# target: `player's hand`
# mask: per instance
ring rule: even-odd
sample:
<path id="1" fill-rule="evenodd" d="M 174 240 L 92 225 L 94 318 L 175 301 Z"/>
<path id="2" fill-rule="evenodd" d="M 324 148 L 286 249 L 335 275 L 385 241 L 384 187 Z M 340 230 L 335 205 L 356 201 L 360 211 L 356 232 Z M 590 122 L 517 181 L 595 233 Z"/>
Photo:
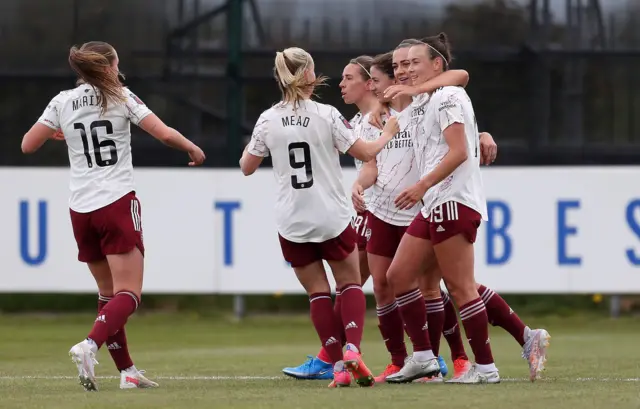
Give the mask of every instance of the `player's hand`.
<path id="1" fill-rule="evenodd" d="M 396 135 L 399 131 L 399 126 L 397 118 L 396 118 L 392 116 L 386 122 L 384 126 L 383 131 L 392 135 Z"/>
<path id="2" fill-rule="evenodd" d="M 480 163 L 484 165 L 489 165 L 495 161 L 497 154 L 497 145 L 494 140 L 491 134 L 486 132 L 482 132 L 479 136 L 481 154 Z"/>
<path id="3" fill-rule="evenodd" d="M 415 206 L 424 196 L 428 189 L 428 187 L 421 181 L 406 189 L 397 196 L 394 202 L 397 208 L 402 210 L 411 208 Z"/>
<path id="4" fill-rule="evenodd" d="M 389 87 L 385 90 L 384 97 L 388 99 L 395 99 L 402 96 L 406 96 L 413 97 L 418 95 L 419 93 L 416 88 L 412 86 L 404 85 L 394 85 Z"/>
<path id="5" fill-rule="evenodd" d="M 191 166 L 198 166 L 202 164 L 206 158 L 205 154 L 204 153 L 198 146 L 194 145 L 188 153 L 189 156 L 191 160 L 188 165 Z"/>
<path id="6" fill-rule="evenodd" d="M 61 141 L 65 140 L 64 134 L 63 134 L 61 129 L 57 129 L 54 134 L 49 138 L 53 140 Z"/>
<path id="7" fill-rule="evenodd" d="M 354 208 L 356 212 L 361 213 L 366 210 L 364 198 L 364 190 L 362 186 L 358 183 L 354 183 L 352 190 L 352 201 Z"/>
<path id="8" fill-rule="evenodd" d="M 382 116 L 390 116 L 389 106 L 382 104 L 377 104 L 370 112 L 369 119 L 369 123 L 379 129 L 383 129 L 385 123 Z"/>

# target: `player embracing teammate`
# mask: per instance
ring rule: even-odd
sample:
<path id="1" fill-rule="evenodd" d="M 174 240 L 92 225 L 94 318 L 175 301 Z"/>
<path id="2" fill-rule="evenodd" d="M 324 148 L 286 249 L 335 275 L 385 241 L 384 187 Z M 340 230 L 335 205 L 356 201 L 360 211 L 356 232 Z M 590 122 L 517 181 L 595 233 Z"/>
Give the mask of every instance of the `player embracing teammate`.
<path id="1" fill-rule="evenodd" d="M 420 232 L 415 221 L 413 228 L 417 246 L 406 254 L 395 254 L 401 240 L 411 242 L 412 238 L 404 239 L 404 230 L 419 212 L 418 197 L 425 185 L 417 181 L 429 172 L 424 161 L 431 161 L 430 155 L 440 155 L 436 163 L 444 157 L 433 141 L 427 143 L 416 138 L 425 138 L 424 117 L 437 88 L 447 85 L 465 85 L 467 77 L 446 77 L 456 72 L 448 70 L 450 53 L 445 35 L 418 40 L 404 40 L 393 53 L 376 57 L 368 74 L 371 79 L 371 88 L 383 103 L 391 103 L 392 114 L 398 117 L 401 131 L 385 149 L 361 169 L 353 190 L 353 203 L 356 210 L 362 209 L 366 199 L 370 236 L 367 252 L 373 278 L 380 331 L 393 361 L 375 381 L 406 382 L 415 380 L 440 381 L 447 368 L 442 360 L 428 371 L 409 373 L 411 364 L 401 373 L 406 355 L 403 326 L 416 315 L 421 328 L 413 332 L 419 343 L 408 363 L 427 355 L 429 349 L 434 358 L 438 355 L 439 342 L 443 331 L 450 348 L 455 367 L 452 382 L 475 383 L 499 381 L 499 375 L 486 348 L 473 366 L 467 358 L 458 326 L 458 319 L 449 295 L 440 291 L 441 264 L 430 247 L 444 248 L 438 244 L 461 234 L 471 246 L 480 219 L 455 224 L 443 238 L 444 223 L 444 217 L 458 217 L 458 197 L 454 194 L 450 204 L 445 204 L 445 213 L 450 206 L 452 215 L 440 216 L 441 208 L 436 205 L 435 221 L 443 219 L 435 228 L 438 242 L 433 246 L 427 232 Z M 473 276 L 473 266 L 460 274 L 448 266 L 445 253 L 446 275 L 453 284 L 452 294 L 463 306 L 461 317 L 466 328 L 471 325 L 471 332 L 482 326 L 476 323 L 486 314 L 489 322 L 507 330 L 523 348 L 523 357 L 529 361 L 530 377 L 533 382 L 543 368 L 548 337 L 546 330 L 529 330 L 496 292 L 467 279 Z M 490 164 L 495 158 L 495 145 L 489 134 L 478 135 L 470 102 L 464 109 L 473 120 L 462 131 L 472 134 L 464 144 L 473 148 L 472 160 L 463 168 L 472 169 L 482 163 Z M 329 373 L 318 371 L 323 366 L 320 354 L 297 368 L 285 368 L 285 374 L 303 379 L 316 379 Z M 415 51 L 425 46 L 432 54 L 430 61 L 440 60 L 440 69 L 432 69 L 428 75 L 416 76 L 421 61 Z M 481 209 L 485 206 L 479 174 L 470 183 L 480 184 L 475 207 Z M 399 282 L 398 287 L 410 286 L 395 299 L 389 281 Z M 394 256 L 403 262 L 394 261 L 395 269 L 386 274 Z M 403 265 L 410 265 L 409 278 L 403 276 Z M 373 197 L 364 198 L 362 192 L 373 189 Z M 468 172 L 458 172 L 458 182 L 468 176 Z M 457 273 L 466 279 L 467 288 L 460 284 Z M 403 112 L 408 118 L 410 125 L 404 126 Z M 426 321 L 417 309 L 426 309 Z M 425 343 L 419 332 L 425 333 L 429 342 Z M 442 186 L 435 183 L 430 187 L 436 191 Z M 447 116 L 446 103 L 440 112 Z M 365 133 L 360 134 L 367 139 L 376 139 Z M 463 124 L 464 117 L 451 124 Z M 409 59 L 409 50 L 414 47 L 413 57 Z M 426 256 L 414 257 L 424 252 L 427 246 Z M 434 120 L 430 119 L 430 126 L 435 129 Z M 451 180 L 451 175 L 444 175 L 444 179 Z M 419 287 L 421 291 L 416 292 L 413 286 Z M 466 230 L 459 231 L 462 223 Z M 472 219 L 478 217 L 470 211 Z M 419 299 L 423 307 L 417 307 Z M 463 163 L 470 159 L 468 154 Z"/>
<path id="2" fill-rule="evenodd" d="M 408 209 L 421 202 L 422 208 L 403 237 L 387 275 L 396 296 L 405 327 L 415 349 L 400 371 L 387 377 L 387 382 L 401 383 L 439 374 L 439 370 L 431 340 L 440 336 L 444 328 L 443 320 L 431 320 L 423 299 L 423 291 L 439 303 L 439 283 L 443 278 L 451 296 L 459 308 L 461 320 L 475 357 L 475 364 L 467 366 L 449 382 L 456 383 L 497 383 L 500 379 L 492 354 L 488 334 L 488 307 L 490 303 L 493 317 L 499 316 L 495 323 L 509 329 L 524 348 L 523 354 L 529 358 L 531 380 L 535 379 L 543 363 L 548 334 L 545 330 L 528 330 L 503 301 L 499 306 L 495 301 L 501 300 L 496 293 L 485 299 L 480 296 L 474 276 L 474 254 L 473 245 L 481 220 L 486 220 L 486 201 L 480 173 L 480 146 L 479 135 L 471 101 L 462 87 L 444 87 L 428 95 L 421 95 L 413 102 L 411 123 L 417 165 L 420 173 L 420 181 L 405 190 L 393 201 L 399 209 Z M 449 45 L 445 34 L 424 39 L 409 49 L 409 75 L 414 85 L 419 85 L 448 70 L 451 59 Z M 426 288 L 420 291 L 418 283 L 422 276 L 427 282 Z M 438 269 L 427 269 L 434 261 L 439 265 Z"/>

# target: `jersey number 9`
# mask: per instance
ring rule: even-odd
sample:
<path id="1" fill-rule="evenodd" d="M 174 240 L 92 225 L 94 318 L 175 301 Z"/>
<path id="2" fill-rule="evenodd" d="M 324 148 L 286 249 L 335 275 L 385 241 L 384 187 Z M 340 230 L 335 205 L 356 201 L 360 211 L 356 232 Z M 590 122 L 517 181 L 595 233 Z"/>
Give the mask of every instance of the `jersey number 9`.
<path id="1" fill-rule="evenodd" d="M 305 169 L 306 177 L 307 181 L 300 182 L 297 175 L 291 175 L 291 184 L 294 189 L 306 189 L 313 186 L 313 175 L 309 143 L 303 142 L 295 142 L 288 145 L 290 165 L 292 169 Z M 302 160 L 296 160 L 296 150 L 302 150 Z"/>
<path id="2" fill-rule="evenodd" d="M 113 134 L 113 126 L 111 122 L 107 120 L 98 120 L 90 123 L 90 130 L 93 149 L 93 155 L 95 158 L 95 163 L 100 167 L 114 166 L 118 160 L 117 150 L 115 141 L 107 139 L 100 141 L 98 138 L 98 128 L 104 128 L 106 136 Z M 85 126 L 81 123 L 74 123 L 74 129 L 79 130 L 83 146 L 84 154 L 87 160 L 87 164 L 89 168 L 93 168 L 93 160 L 91 155 Z M 104 159 L 101 152 L 101 148 L 108 148 L 109 150 L 109 159 Z"/>

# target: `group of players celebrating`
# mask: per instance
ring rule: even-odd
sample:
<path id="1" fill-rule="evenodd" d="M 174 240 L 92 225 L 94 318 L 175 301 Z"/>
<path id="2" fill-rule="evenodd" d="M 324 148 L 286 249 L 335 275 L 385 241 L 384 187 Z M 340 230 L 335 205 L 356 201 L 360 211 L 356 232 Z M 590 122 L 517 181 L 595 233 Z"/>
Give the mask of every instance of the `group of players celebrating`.
<path id="1" fill-rule="evenodd" d="M 283 254 L 310 298 L 311 318 L 322 344 L 321 352 L 296 368 L 284 368 L 284 374 L 301 379 L 331 379 L 330 386 L 371 386 L 375 383 L 442 382 L 449 371 L 439 352 L 441 335 L 447 339 L 455 369 L 450 383 L 499 383 L 500 377 L 492 355 L 487 324 L 504 327 L 522 347 L 522 357 L 528 360 L 530 378 L 533 382 L 544 367 L 549 337 L 547 330 L 528 328 L 496 292 L 474 281 L 474 244 L 479 224 L 488 217 L 479 164 L 492 164 L 498 150 L 490 134 L 478 132 L 473 107 L 465 89 L 468 72 L 449 69 L 452 54 L 445 35 L 402 41 L 393 51 L 375 57 L 361 56 L 350 61 L 344 69 L 340 85 L 344 102 L 356 105 L 360 112 L 349 122 L 334 107 L 313 101 L 314 90 L 327 80 L 316 76 L 312 55 L 297 47 L 276 53 L 274 72 L 283 100 L 261 114 L 239 164 L 245 176 L 254 173 L 266 156 L 271 155 L 277 184 L 275 218 Z M 98 314 L 88 335 L 68 351 L 85 391 L 98 391 L 95 373 L 96 353 L 105 344 L 121 376 L 120 389 L 158 387 L 135 366 L 128 351 L 125 325 L 141 301 L 144 264 L 141 205 L 136 196 L 131 153 L 131 123 L 138 126 L 162 142 L 189 155 L 191 167 L 201 165 L 206 157 L 199 147 L 162 122 L 134 93 L 122 84 L 117 51 L 105 42 L 91 42 L 70 49 L 69 64 L 79 77 L 77 87 L 57 94 L 22 140 L 22 152 L 35 153 L 49 139 L 66 141 L 70 165 L 70 218 L 78 249 L 78 260 L 86 263 L 98 286 Z M 360 347 L 364 326 L 366 305 L 362 284 L 372 276 L 380 332 L 392 361 L 376 378 L 364 363 Z M 353 186 L 351 204 L 344 191 L 339 152 L 354 156 L 359 175 Z M 476 361 L 472 363 L 465 354 L 454 302 Z M 329 264 L 337 286 L 334 303 L 322 260 Z M 405 331 L 414 347 L 410 356 L 405 345 Z M 440 291 L 442 279 L 448 292 Z"/>
<path id="2" fill-rule="evenodd" d="M 261 114 L 240 162 L 244 175 L 255 173 L 263 158 L 271 154 L 277 185 L 276 218 L 282 252 L 310 297 L 311 317 L 322 344 L 320 352 L 298 367 L 282 369 L 286 375 L 300 379 L 331 379 L 330 387 L 345 387 L 354 381 L 361 386 L 371 386 L 375 383 L 442 382 L 449 371 L 439 349 L 442 334 L 450 347 L 454 370 L 447 383 L 475 384 L 500 382 L 488 335 L 488 323 L 506 329 L 522 347 L 522 357 L 528 361 L 530 381 L 534 381 L 544 368 L 550 335 L 544 329 L 529 329 L 498 294 L 474 280 L 474 244 L 480 222 L 488 219 L 480 165 L 493 163 L 498 149 L 489 133 L 479 133 L 471 101 L 464 88 L 469 80 L 467 71 L 449 69 L 452 53 L 445 33 L 430 38 L 403 40 L 393 51 L 373 57 L 359 56 L 345 65 L 340 86 L 344 102 L 358 106 L 359 113 L 349 122 L 334 107 L 313 101 L 314 89 L 325 82 L 325 77 L 316 77 L 312 56 L 301 48 L 289 48 L 276 54 L 274 74 L 282 92 L 282 101 Z M 365 302 L 362 286 L 370 275 L 372 279 L 380 332 L 392 362 L 375 378 L 364 362 L 360 347 L 364 324 Z M 338 151 L 355 157 L 358 176 L 352 188 L 351 205 L 344 194 Z M 476 362 L 471 363 L 465 351 L 454 304 L 457 308 Z M 322 260 L 329 264 L 337 285 L 334 303 Z M 413 346 L 413 354 L 408 354 L 405 344 L 405 331 Z M 448 292 L 440 291 L 442 279 Z M 351 218 L 353 208 L 358 214 Z"/>

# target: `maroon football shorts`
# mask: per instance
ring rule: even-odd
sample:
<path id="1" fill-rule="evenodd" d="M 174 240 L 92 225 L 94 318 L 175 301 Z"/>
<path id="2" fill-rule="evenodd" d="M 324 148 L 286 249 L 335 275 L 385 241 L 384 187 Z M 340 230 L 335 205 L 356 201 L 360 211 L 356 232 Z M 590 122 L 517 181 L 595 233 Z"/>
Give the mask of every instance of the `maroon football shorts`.
<path id="1" fill-rule="evenodd" d="M 477 231 L 481 222 L 481 215 L 474 210 L 457 202 L 450 201 L 442 204 L 434 208 L 426 219 L 420 212 L 416 217 L 407 230 L 407 234 L 416 237 L 429 240 L 435 245 L 444 241 L 456 235 L 461 234 L 471 243 L 475 242 L 477 235 Z"/>
<path id="2" fill-rule="evenodd" d="M 368 226 L 368 219 L 371 214 L 367 211 L 361 212 L 363 213 L 358 213 L 352 220 L 352 225 L 357 235 L 357 245 L 359 251 L 365 251 L 367 247 L 367 243 L 371 235 L 370 230 Z"/>
<path id="3" fill-rule="evenodd" d="M 357 235 L 350 223 L 339 236 L 320 243 L 307 242 L 305 243 L 298 243 L 287 240 L 279 234 L 279 239 L 283 255 L 285 260 L 290 263 L 292 267 L 302 267 L 317 261 L 327 260 L 332 261 L 340 261 L 345 259 L 355 250 Z"/>
<path id="4" fill-rule="evenodd" d="M 130 192 L 116 201 L 102 208 L 86 213 L 79 213 L 70 209 L 71 222 L 78 249 L 78 260 L 82 262 L 92 262 L 102 260 L 108 255 L 127 253 L 136 247 L 144 254 L 144 250 L 141 217 L 141 205 L 134 192 Z"/>
<path id="5" fill-rule="evenodd" d="M 386 222 L 378 218 L 373 214 L 369 212 L 368 221 L 368 227 L 370 230 L 371 235 L 366 247 L 367 253 L 389 258 L 393 258 L 402 238 L 408 227 L 409 226 L 397 226 Z"/>

